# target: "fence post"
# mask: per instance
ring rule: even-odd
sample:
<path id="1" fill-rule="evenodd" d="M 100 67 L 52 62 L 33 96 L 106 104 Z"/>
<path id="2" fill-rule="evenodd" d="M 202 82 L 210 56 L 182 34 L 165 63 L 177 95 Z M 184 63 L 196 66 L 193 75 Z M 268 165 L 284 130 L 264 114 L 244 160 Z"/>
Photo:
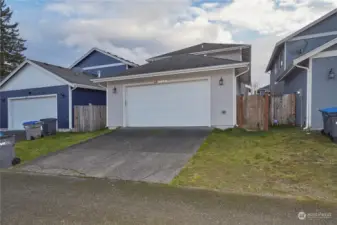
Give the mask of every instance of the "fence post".
<path id="1" fill-rule="evenodd" d="M 241 95 L 237 97 L 239 98 L 238 105 L 238 116 L 239 118 L 238 122 L 238 126 L 241 128 L 243 128 L 244 124 L 244 112 L 243 114 L 244 109 L 244 105 L 243 96 Z"/>
<path id="2" fill-rule="evenodd" d="M 264 96 L 265 101 L 264 102 L 264 131 L 268 131 L 269 125 L 269 96 L 270 95 L 266 94 Z"/>
<path id="3" fill-rule="evenodd" d="M 89 115 L 89 130 L 92 131 L 94 130 L 93 125 L 93 107 L 91 103 L 89 103 L 89 111 L 88 109 Z"/>

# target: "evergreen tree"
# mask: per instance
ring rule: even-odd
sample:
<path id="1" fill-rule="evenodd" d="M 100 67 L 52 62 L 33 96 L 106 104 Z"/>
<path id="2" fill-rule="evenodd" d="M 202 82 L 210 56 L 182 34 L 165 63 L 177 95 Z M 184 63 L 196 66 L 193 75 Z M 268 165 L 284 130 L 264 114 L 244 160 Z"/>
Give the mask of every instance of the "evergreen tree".
<path id="1" fill-rule="evenodd" d="M 11 23 L 11 18 L 13 13 L 9 7 L 5 5 L 5 0 L 0 0 L 0 80 L 2 79 L 15 69 L 19 64 L 23 62 L 25 58 L 22 53 L 22 52 L 26 50 L 25 45 L 25 40 L 22 39 L 19 34 L 18 23 Z"/>

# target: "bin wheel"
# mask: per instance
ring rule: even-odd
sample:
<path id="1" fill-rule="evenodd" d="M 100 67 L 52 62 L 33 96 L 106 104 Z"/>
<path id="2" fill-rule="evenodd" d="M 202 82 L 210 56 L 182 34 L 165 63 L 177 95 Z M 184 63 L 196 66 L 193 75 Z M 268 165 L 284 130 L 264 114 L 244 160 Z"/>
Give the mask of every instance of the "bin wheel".
<path id="1" fill-rule="evenodd" d="M 21 159 L 17 157 L 15 157 L 12 161 L 12 165 L 14 166 L 21 163 Z"/>
<path id="2" fill-rule="evenodd" d="M 30 140 L 35 140 L 35 136 L 34 138 L 32 135 Z"/>

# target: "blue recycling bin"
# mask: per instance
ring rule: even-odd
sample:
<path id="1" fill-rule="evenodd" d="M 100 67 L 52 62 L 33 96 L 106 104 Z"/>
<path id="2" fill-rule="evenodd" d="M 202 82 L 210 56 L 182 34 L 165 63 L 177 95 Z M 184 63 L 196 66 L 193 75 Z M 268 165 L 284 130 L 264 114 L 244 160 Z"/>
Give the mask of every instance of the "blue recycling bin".
<path id="1" fill-rule="evenodd" d="M 337 107 L 333 107 L 329 108 L 322 109 L 318 110 L 322 113 L 323 123 L 324 127 L 322 131 L 322 134 L 329 136 L 332 140 L 337 140 Z"/>

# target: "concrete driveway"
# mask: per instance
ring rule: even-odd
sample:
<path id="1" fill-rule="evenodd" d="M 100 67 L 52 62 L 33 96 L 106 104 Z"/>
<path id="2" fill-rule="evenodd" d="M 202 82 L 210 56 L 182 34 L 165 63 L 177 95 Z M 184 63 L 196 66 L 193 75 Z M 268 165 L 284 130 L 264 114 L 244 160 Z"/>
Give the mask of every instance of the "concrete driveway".
<path id="1" fill-rule="evenodd" d="M 21 170 L 53 174 L 74 175 L 81 175 L 95 177 L 103 177 L 113 179 L 168 183 L 175 177 L 187 162 L 194 154 L 210 132 L 210 129 L 203 128 L 183 129 L 134 129 L 129 128 L 117 130 L 108 134 L 69 148 L 64 150 L 33 161 L 20 167 Z"/>

